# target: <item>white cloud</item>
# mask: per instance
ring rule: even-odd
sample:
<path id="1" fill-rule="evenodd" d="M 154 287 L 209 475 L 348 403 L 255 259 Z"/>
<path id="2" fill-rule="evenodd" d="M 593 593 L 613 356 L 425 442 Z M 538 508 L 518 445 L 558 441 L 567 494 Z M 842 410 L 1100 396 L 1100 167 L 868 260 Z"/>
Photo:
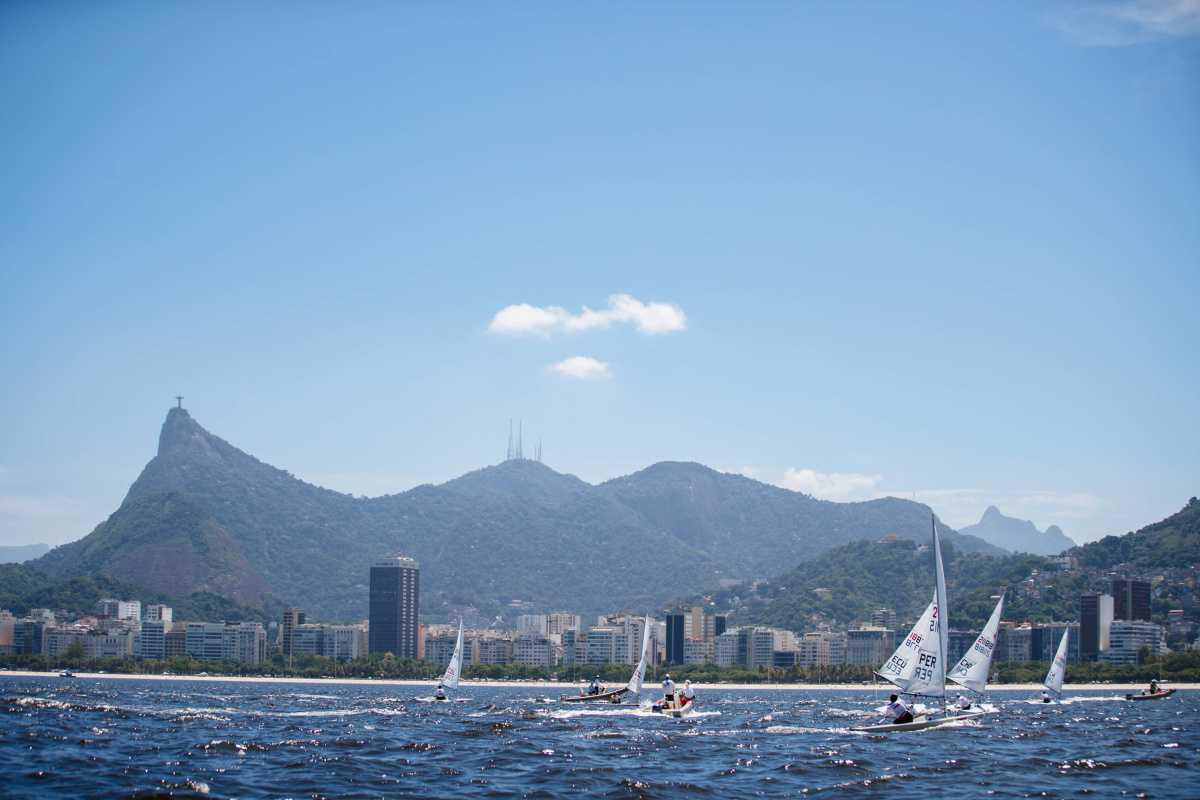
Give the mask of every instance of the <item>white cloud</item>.
<path id="1" fill-rule="evenodd" d="M 1072 41 L 1085 46 L 1126 46 L 1164 38 L 1193 36 L 1200 33 L 1200 0 L 1108 0 L 1101 2 L 1076 2 L 1062 8 L 1050 17 L 1050 23 Z"/>
<path id="2" fill-rule="evenodd" d="M 780 484 L 785 488 L 805 493 L 821 499 L 840 501 L 867 500 L 880 496 L 878 488 L 883 476 L 854 473 L 821 473 L 811 469 L 787 468 Z"/>
<path id="3" fill-rule="evenodd" d="M 490 333 L 514 335 L 529 334 L 547 336 L 557 332 L 574 333 L 609 327 L 614 324 L 631 324 L 640 332 L 647 334 L 658 334 L 682 331 L 687 327 L 686 313 L 676 304 L 653 301 L 645 303 L 627 294 L 613 294 L 608 299 L 608 308 L 596 311 L 585 306 L 577 315 L 559 306 L 539 307 L 523 303 L 506 306 L 495 314 L 488 327 Z"/>
<path id="4" fill-rule="evenodd" d="M 587 380 L 609 379 L 612 375 L 609 364 L 594 358 L 585 356 L 574 356 L 550 365 L 549 370 L 566 377 Z"/>

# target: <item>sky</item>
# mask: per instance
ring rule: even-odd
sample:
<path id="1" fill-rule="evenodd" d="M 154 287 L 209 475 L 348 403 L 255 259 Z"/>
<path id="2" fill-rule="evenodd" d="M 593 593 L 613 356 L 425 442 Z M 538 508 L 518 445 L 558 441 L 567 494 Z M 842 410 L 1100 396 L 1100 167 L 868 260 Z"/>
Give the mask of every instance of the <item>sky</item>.
<path id="1" fill-rule="evenodd" d="M 688 460 L 841 502 L 895 494 L 928 503 L 952 526 L 975 522 L 988 504 L 1085 541 L 1134 529 L 1173 513 L 1200 491 L 1199 375 L 1200 211 L 1200 0 L 1037 1 L 987 4 L 854 2 L 671 3 L 4 3 L 0 9 L 0 545 L 79 539 L 110 514 L 155 450 L 159 427 L 176 394 L 201 425 L 261 459 L 328 488 L 373 496 L 445 480 L 503 459 L 510 419 L 521 421 L 527 453 L 540 437 L 547 465 L 597 483 L 663 460 Z"/>

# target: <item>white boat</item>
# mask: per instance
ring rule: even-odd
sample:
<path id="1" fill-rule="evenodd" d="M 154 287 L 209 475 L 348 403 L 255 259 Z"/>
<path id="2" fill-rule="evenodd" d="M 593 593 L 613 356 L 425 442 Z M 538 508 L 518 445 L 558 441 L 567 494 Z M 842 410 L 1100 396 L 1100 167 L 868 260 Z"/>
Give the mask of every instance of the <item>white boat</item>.
<path id="1" fill-rule="evenodd" d="M 983 629 L 975 641 L 958 662 L 947 674 L 948 679 L 977 694 L 982 693 L 986 687 L 993 658 L 1004 601 L 1004 594 L 1002 593 L 992 613 Z"/>
<path id="2" fill-rule="evenodd" d="M 902 694 L 939 698 L 941 708 L 945 706 L 945 682 L 946 676 L 945 655 L 948 649 L 948 622 L 944 570 L 935 518 L 931 519 L 932 527 L 932 544 L 935 566 L 935 588 L 931 602 L 909 634 L 875 674 L 897 686 Z M 911 722 L 884 724 L 851 728 L 858 732 L 885 733 L 918 730 L 981 716 L 982 712 L 915 717 Z"/>
<path id="3" fill-rule="evenodd" d="M 1060 697 L 1065 676 L 1068 649 L 1069 633 L 1069 627 L 1063 633 L 1052 664 L 1043 684 L 1056 697 Z"/>
<path id="4" fill-rule="evenodd" d="M 463 623 L 461 617 L 455 647 L 446 670 L 439 681 L 439 687 L 450 689 L 458 689 L 460 680 L 463 650 Z M 444 701 L 449 699 L 442 693 L 434 696 L 436 700 Z"/>

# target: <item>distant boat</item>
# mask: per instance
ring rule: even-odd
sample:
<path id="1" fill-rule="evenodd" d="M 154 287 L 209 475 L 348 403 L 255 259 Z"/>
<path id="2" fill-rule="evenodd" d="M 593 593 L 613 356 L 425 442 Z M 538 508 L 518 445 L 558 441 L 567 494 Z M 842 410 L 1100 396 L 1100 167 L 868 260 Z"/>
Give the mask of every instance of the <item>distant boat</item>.
<path id="1" fill-rule="evenodd" d="M 70 678 L 75 677 L 73 673 L 69 670 L 63 670 L 59 672 L 59 677 Z"/>
<path id="2" fill-rule="evenodd" d="M 1069 627 L 1063 633 L 1052 664 L 1043 683 L 1045 687 L 1057 697 L 1061 696 L 1063 683 L 1064 683 L 1068 649 L 1069 633 Z M 1046 702 L 1050 702 L 1047 698 Z"/>
<path id="3" fill-rule="evenodd" d="M 463 650 L 463 622 L 461 617 L 455 647 L 446 670 L 439 681 L 435 698 L 437 700 L 443 701 L 448 699 L 444 691 L 445 688 L 452 689 L 458 689 L 460 680 Z"/>
<path id="4" fill-rule="evenodd" d="M 1173 688 L 1151 692 L 1147 692 L 1139 694 L 1126 694 L 1126 700 L 1138 701 L 1162 699 L 1172 696 L 1177 690 Z"/>
<path id="5" fill-rule="evenodd" d="M 935 575 L 935 589 L 931 602 L 909 634 L 876 674 L 897 686 L 901 693 L 916 696 L 938 698 L 940 709 L 945 707 L 945 655 L 948 649 L 948 609 L 943 565 L 936 521 L 931 517 Z M 914 715 L 913 721 L 905 723 L 892 723 L 852 728 L 858 732 L 885 733 L 912 731 L 981 716 L 983 711 L 940 716 Z"/>
<path id="6" fill-rule="evenodd" d="M 640 694 L 648 661 L 649 654 L 650 632 L 651 621 L 648 615 L 644 621 L 644 627 L 640 659 L 629 681 L 625 686 L 613 690 L 594 693 L 581 692 L 576 695 L 561 695 L 559 699 L 563 702 L 607 702 L 615 704 L 622 702 L 624 695 L 631 694 L 636 697 Z"/>

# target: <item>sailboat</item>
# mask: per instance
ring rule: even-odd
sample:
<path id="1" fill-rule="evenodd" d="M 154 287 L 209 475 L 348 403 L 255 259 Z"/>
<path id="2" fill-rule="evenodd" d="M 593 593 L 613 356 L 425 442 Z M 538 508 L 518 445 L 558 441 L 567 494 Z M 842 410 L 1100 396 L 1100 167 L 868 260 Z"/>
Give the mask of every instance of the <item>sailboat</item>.
<path id="1" fill-rule="evenodd" d="M 463 623 L 461 617 L 455 647 L 448 665 L 438 684 L 439 688 L 457 689 L 460 682 L 463 650 Z M 440 690 L 435 696 L 436 700 L 445 701 L 448 697 Z"/>
<path id="2" fill-rule="evenodd" d="M 1063 633 L 1052 664 L 1043 683 L 1045 687 L 1057 697 L 1061 697 L 1063 683 L 1065 678 L 1065 673 L 1068 651 L 1069 627 Z M 1043 702 L 1051 702 L 1048 698 Z"/>
<path id="3" fill-rule="evenodd" d="M 636 696 L 640 693 L 649 657 L 649 650 L 651 622 L 649 616 L 645 618 L 640 659 L 629 681 L 625 686 L 612 690 L 589 694 L 582 691 L 576 695 L 560 695 L 560 702 L 607 702 L 616 704 L 621 702 L 625 694 L 632 694 Z"/>
<path id="4" fill-rule="evenodd" d="M 948 621 L 944 572 L 936 520 L 932 520 L 932 546 L 935 564 L 935 588 L 931 602 L 903 642 L 875 674 L 896 685 L 903 694 L 937 698 L 941 707 L 945 706 L 945 655 L 948 649 Z M 912 722 L 856 727 L 851 730 L 874 733 L 886 733 L 918 730 L 983 715 L 981 711 L 938 717 L 918 716 Z"/>
<path id="5" fill-rule="evenodd" d="M 1004 601 L 1004 594 L 1002 593 L 992 613 L 983 629 L 973 644 L 962 657 L 956 666 L 947 673 L 948 679 L 975 693 L 982 693 L 986 687 L 993 658 Z"/>

